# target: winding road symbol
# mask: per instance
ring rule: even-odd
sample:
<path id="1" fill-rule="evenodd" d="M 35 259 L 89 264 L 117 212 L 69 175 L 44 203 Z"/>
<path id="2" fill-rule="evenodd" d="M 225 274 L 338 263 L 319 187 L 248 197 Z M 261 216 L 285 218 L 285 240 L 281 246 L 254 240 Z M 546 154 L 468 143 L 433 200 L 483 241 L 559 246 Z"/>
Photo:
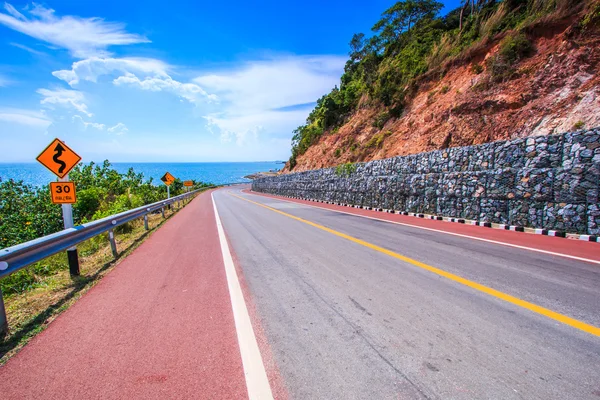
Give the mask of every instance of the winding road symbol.
<path id="1" fill-rule="evenodd" d="M 78 163 L 81 161 L 81 157 L 71 149 L 63 142 L 56 138 L 43 152 L 37 157 L 37 160 L 52 172 L 60 178 L 64 178 L 73 168 Z"/>
<path id="2" fill-rule="evenodd" d="M 63 153 L 65 150 L 63 146 L 59 143 L 58 142 L 54 150 L 57 153 L 52 157 L 54 158 L 51 159 L 61 166 L 58 169 L 58 173 L 61 175 L 67 166 L 66 163 L 59 158 Z"/>

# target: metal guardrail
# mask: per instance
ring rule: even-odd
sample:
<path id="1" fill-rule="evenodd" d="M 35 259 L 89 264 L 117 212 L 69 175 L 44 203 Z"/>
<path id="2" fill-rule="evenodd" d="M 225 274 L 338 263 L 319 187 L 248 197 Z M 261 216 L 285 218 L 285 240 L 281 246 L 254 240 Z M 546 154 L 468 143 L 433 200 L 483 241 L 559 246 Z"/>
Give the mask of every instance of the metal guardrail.
<path id="1" fill-rule="evenodd" d="M 235 184 L 224 184 L 224 185 L 205 187 L 172 198 L 147 205 L 84 224 L 17 245 L 0 250 L 0 279 L 16 272 L 32 264 L 77 245 L 98 235 L 108 232 L 113 256 L 118 257 L 113 230 L 117 227 L 138 218 L 144 218 L 145 227 L 148 231 L 147 215 L 161 210 L 164 218 L 164 208 L 170 205 L 180 205 L 182 201 L 189 199 L 204 190 L 221 186 L 226 186 Z M 0 334 L 7 329 L 6 317 L 2 295 L 0 290 Z"/>

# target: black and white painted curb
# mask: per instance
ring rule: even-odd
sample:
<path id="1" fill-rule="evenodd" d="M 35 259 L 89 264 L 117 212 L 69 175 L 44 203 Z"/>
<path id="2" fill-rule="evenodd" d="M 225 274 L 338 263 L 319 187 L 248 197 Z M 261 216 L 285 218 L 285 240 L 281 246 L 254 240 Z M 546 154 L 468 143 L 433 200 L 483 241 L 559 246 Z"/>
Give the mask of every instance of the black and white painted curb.
<path id="1" fill-rule="evenodd" d="M 585 241 L 594 242 L 600 242 L 600 237 L 595 235 L 575 234 L 568 234 L 562 231 L 541 229 L 526 228 L 522 226 L 516 226 L 505 224 L 493 224 L 489 222 L 476 221 L 453 217 L 448 217 L 419 213 L 415 213 L 404 211 L 400 211 L 388 209 L 376 208 L 366 206 L 319 200 L 303 198 L 291 196 L 279 196 L 287 198 L 321 203 L 362 209 L 389 213 L 415 217 L 419 218 L 458 223 L 484 227 L 498 229 L 557 237 L 566 238 L 568 237 Z"/>

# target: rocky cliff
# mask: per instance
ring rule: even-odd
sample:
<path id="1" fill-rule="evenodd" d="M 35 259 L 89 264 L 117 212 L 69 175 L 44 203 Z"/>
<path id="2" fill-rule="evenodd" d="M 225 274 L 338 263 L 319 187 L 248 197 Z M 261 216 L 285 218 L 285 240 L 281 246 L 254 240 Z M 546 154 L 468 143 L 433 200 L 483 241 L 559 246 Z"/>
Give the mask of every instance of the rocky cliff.
<path id="1" fill-rule="evenodd" d="M 597 29 L 584 31 L 580 29 L 580 15 L 548 24 L 540 23 L 529 28 L 526 33 L 533 46 L 533 55 L 520 61 L 510 78 L 497 83 L 490 79 L 490 58 L 498 53 L 503 34 L 472 50 L 468 57 L 435 71 L 431 71 L 417 81 L 416 88 L 399 118 L 390 118 L 385 108 L 362 99 L 357 110 L 351 114 L 339 128 L 327 131 L 299 157 L 293 171 L 302 171 L 338 165 L 342 163 L 373 160 L 459 146 L 466 146 L 529 136 L 545 135 L 577 129 L 600 126 L 600 36 Z M 289 171 L 288 164 L 283 171 Z"/>

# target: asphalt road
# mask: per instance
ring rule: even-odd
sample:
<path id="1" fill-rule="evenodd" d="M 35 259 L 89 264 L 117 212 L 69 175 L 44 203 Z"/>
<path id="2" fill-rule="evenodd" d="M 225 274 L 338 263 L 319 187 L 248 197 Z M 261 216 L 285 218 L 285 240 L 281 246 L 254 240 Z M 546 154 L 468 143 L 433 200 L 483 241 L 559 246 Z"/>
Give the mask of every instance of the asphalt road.
<path id="1" fill-rule="evenodd" d="M 496 297 L 418 266 L 419 262 L 450 273 L 595 327 L 600 327 L 600 265 L 421 229 L 393 224 L 242 192 L 238 188 L 215 191 L 214 197 L 224 228 L 247 287 L 247 296 L 254 307 L 268 346 L 290 398 L 305 399 L 600 399 L 600 337 L 519 305 Z M 362 244 L 360 240 L 412 259 L 408 262 Z M 289 217 L 295 216 L 357 239 L 352 240 Z"/>

